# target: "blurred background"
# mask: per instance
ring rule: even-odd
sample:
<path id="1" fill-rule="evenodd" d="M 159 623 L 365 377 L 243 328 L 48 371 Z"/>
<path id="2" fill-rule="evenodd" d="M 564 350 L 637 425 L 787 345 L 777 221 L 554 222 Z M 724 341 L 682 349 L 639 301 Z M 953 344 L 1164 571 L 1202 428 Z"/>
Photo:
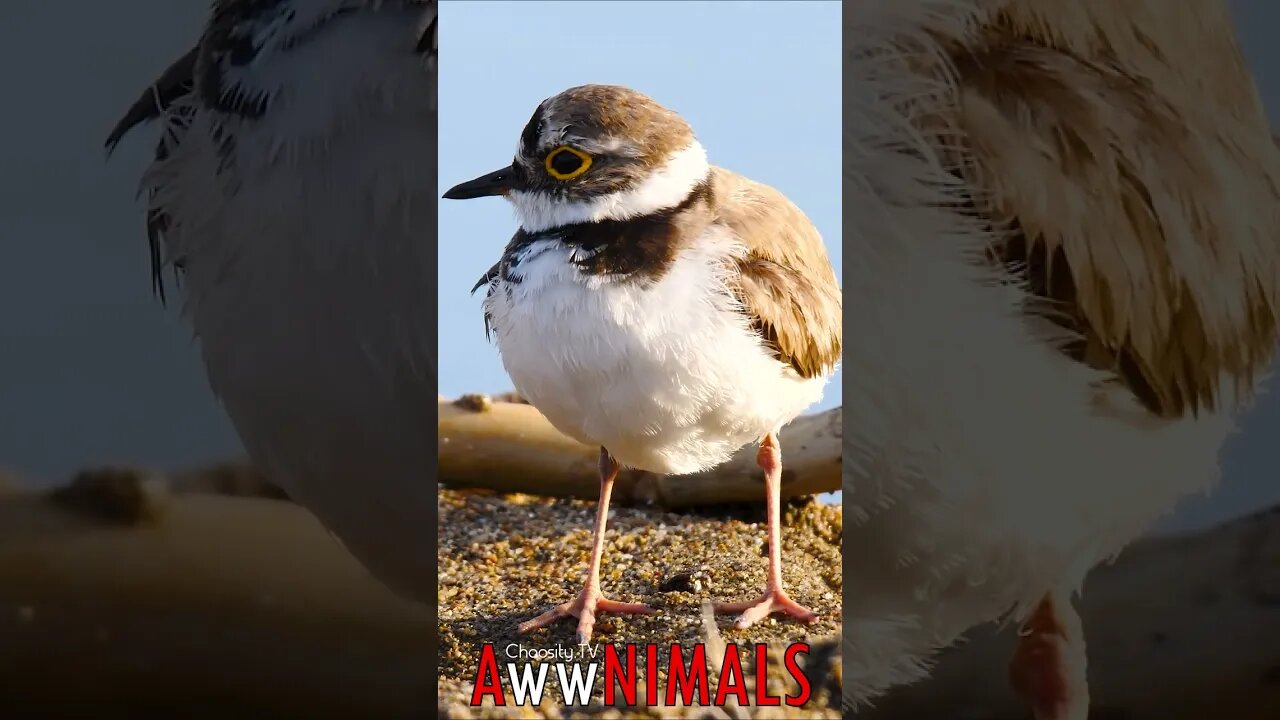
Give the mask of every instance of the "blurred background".
<path id="1" fill-rule="evenodd" d="M 238 455 L 238 442 L 206 384 L 193 339 L 179 320 L 177 302 L 164 309 L 152 298 L 140 203 L 134 198 L 137 179 L 153 146 L 154 130 L 130 136 L 108 163 L 101 145 L 106 133 L 139 91 L 195 40 L 207 3 L 134 0 L 65 4 L 33 0 L 0 2 L 0 86 L 13 101 L 0 119 L 0 451 L 0 467 L 36 484 L 59 482 L 83 466 L 116 463 L 165 468 L 196 466 Z M 441 138 L 439 181 L 441 189 L 509 162 L 520 130 L 540 100 L 576 83 L 613 81 L 641 89 L 689 118 L 715 162 L 776 186 L 793 199 L 820 227 L 837 268 L 840 262 L 839 160 L 830 150 L 839 143 L 839 7 L 833 2 L 739 2 L 731 13 L 720 3 L 625 3 L 581 4 L 446 2 L 442 8 Z M 498 256 L 514 229 L 514 216 L 502 200 L 441 204 L 439 301 L 440 391 L 446 395 L 510 389 L 496 351 L 483 337 L 479 298 L 467 291 Z M 1224 453 L 1226 480 L 1210 498 L 1190 498 L 1164 529 L 1199 527 L 1280 500 L 1280 486 L 1261 470 L 1280 465 L 1280 394 L 1263 400 Z M 1280 51 L 1269 38 L 1280 10 L 1263 0 L 1234 0 L 1240 39 L 1270 113 L 1280 117 Z M 820 408 L 838 406 L 838 384 L 831 385 Z M 855 327 L 846 342 L 857 343 Z"/>
<path id="2" fill-rule="evenodd" d="M 157 141 L 154 126 L 132 135 L 108 162 L 103 145 L 107 133 L 145 88 L 195 43 L 210 10 L 208 1 L 137 0 L 58 2 L 15 0 L 0 3 L 0 83 L 4 96 L 0 125 L 0 717 L 208 717 L 404 717 L 405 708 L 421 708 L 420 717 L 434 716 L 435 623 L 432 609 L 400 599 L 371 578 L 307 512 L 288 502 L 226 495 L 276 495 L 242 467 L 215 465 L 240 459 L 241 447 L 208 387 L 192 334 L 179 319 L 179 301 L 164 309 L 151 294 L 142 205 L 135 189 Z M 9 491 L 16 484 L 58 489 L 50 494 Z M 82 470 L 110 465 L 123 469 L 85 473 L 67 485 Z M 145 470 L 200 470 L 157 477 Z"/>
<path id="3" fill-rule="evenodd" d="M 53 483 L 85 465 L 124 463 L 165 467 L 199 465 L 239 453 L 237 440 L 207 386 L 192 335 L 179 321 L 176 302 L 167 311 L 152 297 L 141 202 L 134 200 L 141 172 L 155 146 L 154 127 L 131 136 L 108 163 L 103 146 L 106 134 L 143 89 L 195 42 L 208 11 L 208 3 L 155 0 L 60 3 L 14 0 L 0 4 L 0 84 L 13 102 L 0 118 L 0 363 L 0 466 L 34 482 Z"/>

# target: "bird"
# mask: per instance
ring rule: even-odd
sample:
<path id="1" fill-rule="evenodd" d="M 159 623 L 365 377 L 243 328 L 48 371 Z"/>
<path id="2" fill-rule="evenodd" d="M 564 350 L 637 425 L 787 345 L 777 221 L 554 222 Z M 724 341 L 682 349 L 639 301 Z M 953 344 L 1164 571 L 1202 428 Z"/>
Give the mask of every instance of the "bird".
<path id="1" fill-rule="evenodd" d="M 110 151 L 133 129 L 153 121 L 161 126 L 160 139 L 141 180 L 155 291 L 164 300 L 166 274 L 179 278 L 184 317 L 196 336 L 208 378 L 253 463 L 317 519 L 374 576 L 402 596 L 433 605 L 436 599 L 435 537 L 423 527 L 437 510 L 431 443 L 436 428 L 436 333 L 421 304 L 434 288 L 437 119 L 437 4 L 422 0 L 216 0 L 197 43 L 143 91 L 106 138 Z"/>
<path id="2" fill-rule="evenodd" d="M 590 84 L 569 88 L 542 101 L 522 129 L 512 163 L 447 190 L 446 200 L 501 196 L 514 208 L 520 227 L 472 291 L 484 288 L 483 322 L 517 391 L 565 435 L 600 449 L 600 488 L 592 554 L 583 588 L 577 596 L 518 626 L 523 634 L 567 618 L 577 618 L 576 641 L 588 644 L 599 612 L 649 614 L 649 606 L 605 598 L 599 582 L 611 490 L 620 466 L 678 476 L 723 464 L 736 450 L 758 441 L 757 461 L 764 475 L 768 532 L 768 573 L 760 598 L 714 604 L 718 612 L 739 614 L 734 626 L 743 629 L 775 612 L 813 623 L 818 615 L 788 597 L 782 578 L 780 496 L 782 464 L 778 430 L 818 400 L 841 358 L 841 290 L 818 231 L 800 209 L 777 190 L 713 164 L 686 119 L 639 91 L 618 85 Z"/>
<path id="3" fill-rule="evenodd" d="M 847 54 L 845 104 L 846 324 L 858 338 L 845 355 L 844 504 L 854 522 L 846 527 L 847 594 L 845 606 L 845 704 L 852 711 L 893 684 L 922 678 L 938 649 L 979 623 L 996 620 L 1021 624 L 1008 679 L 1039 720 L 1084 720 L 1089 710 L 1085 630 L 1072 605 L 1089 570 L 1114 556 L 1188 496 L 1218 483 L 1220 447 L 1264 386 L 1275 353 L 1280 296 L 1280 160 L 1262 104 L 1234 39 L 1229 12 L 1220 0 L 1052 3 L 1038 0 L 859 0 L 844 12 L 845 36 L 860 40 Z"/>

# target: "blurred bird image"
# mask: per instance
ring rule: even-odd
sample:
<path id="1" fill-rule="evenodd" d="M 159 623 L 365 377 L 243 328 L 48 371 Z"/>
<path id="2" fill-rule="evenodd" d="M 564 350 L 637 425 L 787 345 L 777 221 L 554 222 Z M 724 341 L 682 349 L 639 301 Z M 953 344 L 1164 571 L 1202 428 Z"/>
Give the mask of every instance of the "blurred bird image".
<path id="1" fill-rule="evenodd" d="M 436 2 L 428 0 L 218 0 L 198 44 L 144 91 L 108 137 L 109 149 L 138 124 L 156 119 L 162 127 L 161 140 L 142 181 L 156 287 L 163 297 L 163 273 L 171 268 L 181 275 L 184 313 L 199 342 L 209 380 L 256 466 L 311 512 L 379 579 L 405 596 L 434 604 L 438 583 L 433 569 L 436 540 L 426 524 L 436 511 L 434 469 L 436 333 L 424 307 L 434 285 L 436 203 Z"/>
<path id="2" fill-rule="evenodd" d="M 1236 46 L 1227 9 L 1219 0 L 1054 3 L 1048 0 L 860 0 L 846 6 L 845 149 L 847 325 L 855 338 L 846 350 L 845 508 L 855 516 L 844 543 L 847 577 L 845 701 L 852 707 L 890 685 L 919 677 L 935 646 L 950 642 L 971 625 L 1006 616 L 1024 623 L 1009 678 L 1040 720 L 1085 720 L 1089 705 L 1083 629 L 1070 603 L 1091 568 L 1119 552 L 1185 496 L 1211 488 L 1218 479 L 1218 451 L 1263 380 L 1276 348 L 1280 273 L 1280 160 L 1254 86 Z"/>

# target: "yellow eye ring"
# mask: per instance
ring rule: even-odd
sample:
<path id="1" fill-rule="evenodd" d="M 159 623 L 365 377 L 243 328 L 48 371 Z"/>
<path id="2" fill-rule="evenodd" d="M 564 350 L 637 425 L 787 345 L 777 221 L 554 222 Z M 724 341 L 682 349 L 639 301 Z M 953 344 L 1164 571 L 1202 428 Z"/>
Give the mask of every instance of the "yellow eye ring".
<path id="1" fill-rule="evenodd" d="M 584 174 L 590 167 L 592 163 L 592 159 L 590 155 L 576 148 L 566 145 L 562 145 L 549 152 L 544 161 L 545 169 L 550 176 L 558 180 L 564 181 L 571 180 Z M 579 162 L 575 167 L 573 158 L 564 158 L 565 153 L 572 154 Z M 557 163 L 557 158 L 562 161 Z"/>

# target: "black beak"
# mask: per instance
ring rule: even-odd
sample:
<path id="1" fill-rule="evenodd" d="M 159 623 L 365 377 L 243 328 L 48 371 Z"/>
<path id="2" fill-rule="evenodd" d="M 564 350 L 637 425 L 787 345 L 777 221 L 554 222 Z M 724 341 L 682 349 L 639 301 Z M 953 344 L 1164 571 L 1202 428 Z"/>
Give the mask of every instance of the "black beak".
<path id="1" fill-rule="evenodd" d="M 448 199 L 470 199 L 489 196 L 505 195 L 513 189 L 514 168 L 509 166 L 499 170 L 491 172 L 469 181 L 456 185 L 444 193 L 443 198 Z"/>

